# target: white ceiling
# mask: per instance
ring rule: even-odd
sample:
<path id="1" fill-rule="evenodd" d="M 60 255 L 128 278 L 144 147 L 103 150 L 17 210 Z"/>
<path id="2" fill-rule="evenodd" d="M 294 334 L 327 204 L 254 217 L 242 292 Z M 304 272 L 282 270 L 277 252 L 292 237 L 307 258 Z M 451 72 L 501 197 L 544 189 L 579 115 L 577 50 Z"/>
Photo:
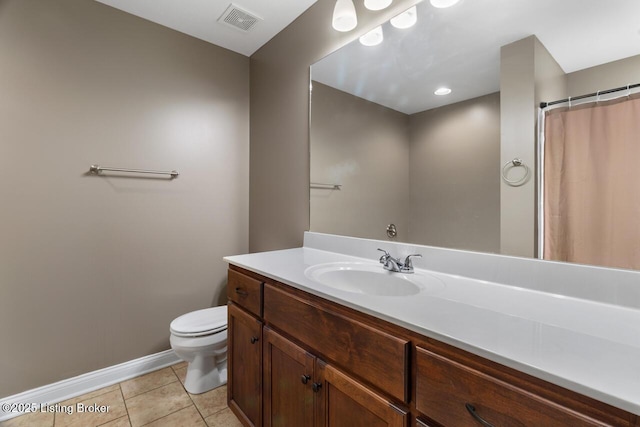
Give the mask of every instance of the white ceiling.
<path id="1" fill-rule="evenodd" d="M 163 0 L 95 0 L 110 6 L 159 24 L 247 56 L 251 55 L 318 0 Z M 253 28 L 246 33 L 233 27 L 217 22 L 218 19 L 232 2 L 236 6 L 261 19 Z"/>
<path id="2" fill-rule="evenodd" d="M 499 91 L 500 47 L 535 34 L 566 73 L 640 54 L 640 0 L 464 0 L 449 9 L 436 9 L 426 0 L 418 5 L 418 25 L 406 30 L 398 30 L 387 23 L 383 25 L 384 39 L 382 44 L 372 47 L 362 46 L 357 40 L 325 58 L 312 66 L 312 79 L 404 113 L 409 114 Z M 434 96 L 433 91 L 440 86 L 450 87 L 454 92 L 444 97 Z"/>

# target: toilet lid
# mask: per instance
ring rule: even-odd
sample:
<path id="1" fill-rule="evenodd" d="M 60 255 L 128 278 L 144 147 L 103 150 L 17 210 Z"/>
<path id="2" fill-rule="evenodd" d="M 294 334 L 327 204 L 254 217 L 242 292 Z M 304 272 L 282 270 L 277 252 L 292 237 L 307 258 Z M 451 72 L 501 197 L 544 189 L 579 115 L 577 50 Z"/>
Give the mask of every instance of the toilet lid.
<path id="1" fill-rule="evenodd" d="M 227 329 L 227 305 L 194 311 L 180 316 L 172 321 L 170 325 L 170 329 L 171 333 L 177 336 L 188 337 L 194 337 L 213 334 Z"/>

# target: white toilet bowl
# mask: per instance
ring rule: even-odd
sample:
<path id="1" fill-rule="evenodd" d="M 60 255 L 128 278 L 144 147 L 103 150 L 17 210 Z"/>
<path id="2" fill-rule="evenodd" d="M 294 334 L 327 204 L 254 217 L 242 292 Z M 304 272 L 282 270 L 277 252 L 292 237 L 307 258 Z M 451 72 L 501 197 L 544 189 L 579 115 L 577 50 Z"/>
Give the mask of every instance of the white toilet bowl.
<path id="1" fill-rule="evenodd" d="M 203 393 L 226 383 L 227 379 L 227 306 L 221 306 L 196 311 L 185 314 L 173 320 L 170 325 L 170 344 L 175 353 L 183 360 L 188 362 L 187 373 L 184 386 L 189 393 L 196 394 Z"/>

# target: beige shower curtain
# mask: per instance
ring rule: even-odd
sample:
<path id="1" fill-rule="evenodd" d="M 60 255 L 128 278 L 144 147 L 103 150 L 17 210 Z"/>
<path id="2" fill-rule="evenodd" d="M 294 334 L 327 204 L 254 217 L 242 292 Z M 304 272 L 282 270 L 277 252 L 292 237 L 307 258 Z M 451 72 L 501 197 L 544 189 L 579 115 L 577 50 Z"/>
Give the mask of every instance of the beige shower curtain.
<path id="1" fill-rule="evenodd" d="M 546 112 L 544 131 L 545 142 L 544 155 L 544 259 L 640 270 L 640 97 L 632 96 L 610 101 L 569 108 L 556 109 Z"/>

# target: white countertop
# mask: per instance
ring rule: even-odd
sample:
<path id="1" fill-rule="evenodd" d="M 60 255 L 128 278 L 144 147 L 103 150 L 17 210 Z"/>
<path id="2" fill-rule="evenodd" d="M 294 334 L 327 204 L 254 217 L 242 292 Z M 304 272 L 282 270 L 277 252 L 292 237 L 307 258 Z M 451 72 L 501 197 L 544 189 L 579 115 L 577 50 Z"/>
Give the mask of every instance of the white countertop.
<path id="1" fill-rule="evenodd" d="M 304 247 L 293 249 L 225 257 L 225 261 L 299 289 L 355 309 L 526 373 L 633 413 L 640 416 L 640 310 L 632 308 L 519 287 L 416 268 L 416 273 L 434 276 L 446 285 L 439 290 L 408 296 L 374 296 L 337 290 L 310 279 L 305 274 L 305 269 L 319 264 L 339 262 L 362 262 L 380 265 L 375 260 Z"/>

